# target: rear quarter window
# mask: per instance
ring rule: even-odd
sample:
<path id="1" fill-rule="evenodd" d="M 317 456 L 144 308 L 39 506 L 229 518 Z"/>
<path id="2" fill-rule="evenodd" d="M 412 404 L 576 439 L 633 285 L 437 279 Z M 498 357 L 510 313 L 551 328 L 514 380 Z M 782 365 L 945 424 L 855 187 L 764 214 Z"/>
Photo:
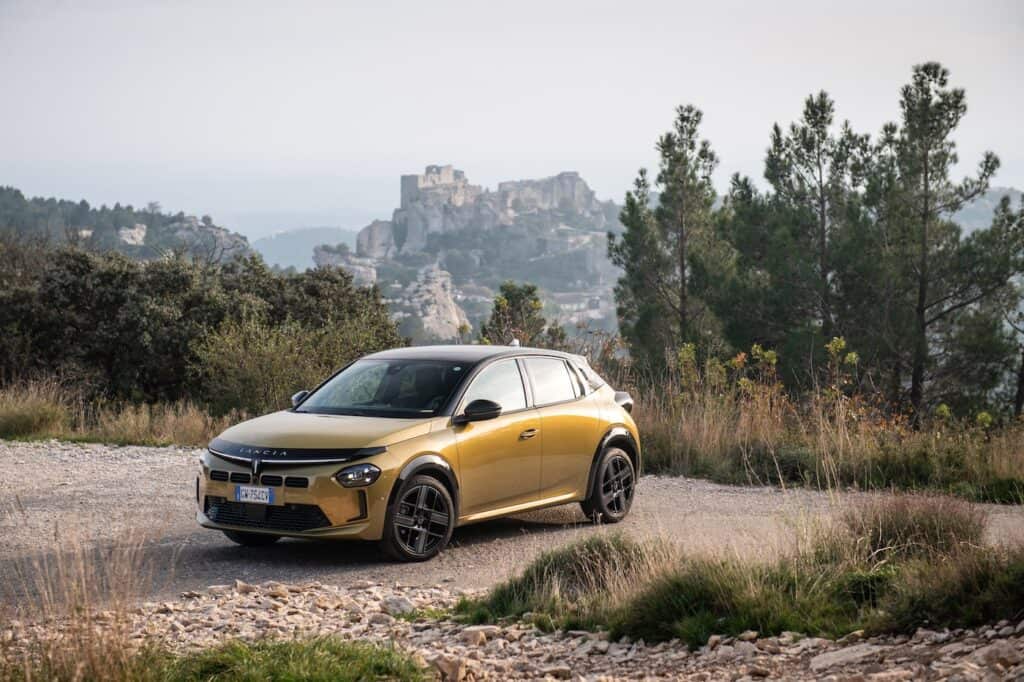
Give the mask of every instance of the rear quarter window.
<path id="1" fill-rule="evenodd" d="M 557 358 L 532 357 L 524 359 L 525 364 L 530 377 L 534 392 L 534 405 L 540 406 L 573 400 L 577 397 L 578 388 L 574 387 L 575 379 L 570 375 L 568 367 L 564 361 Z"/>

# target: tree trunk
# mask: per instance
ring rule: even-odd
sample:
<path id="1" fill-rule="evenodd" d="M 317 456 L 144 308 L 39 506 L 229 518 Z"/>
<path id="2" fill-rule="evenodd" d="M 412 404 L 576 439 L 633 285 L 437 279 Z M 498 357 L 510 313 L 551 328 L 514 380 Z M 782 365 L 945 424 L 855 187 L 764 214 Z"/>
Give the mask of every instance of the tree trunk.
<path id="1" fill-rule="evenodd" d="M 1017 377 L 1017 386 L 1014 405 L 1014 416 L 1020 418 L 1024 409 L 1024 345 L 1021 346 L 1021 357 Z"/>
<path id="2" fill-rule="evenodd" d="M 828 223 L 823 173 L 819 153 L 818 171 L 818 246 L 820 289 L 820 313 L 822 320 L 822 330 L 825 341 L 831 340 L 833 334 L 832 325 L 830 301 L 829 281 L 828 234 L 827 236 Z"/>
<path id="3" fill-rule="evenodd" d="M 928 164 L 926 155 L 923 176 L 923 195 L 921 215 L 921 228 L 918 259 L 918 289 L 915 310 L 915 339 L 911 383 L 912 426 L 918 430 L 921 425 L 921 412 L 923 404 L 924 376 L 928 355 L 927 324 L 927 303 L 929 279 L 928 264 L 928 235 L 930 208 Z"/>
<path id="4" fill-rule="evenodd" d="M 688 305 L 687 259 L 687 228 L 685 218 L 685 190 L 680 193 L 680 201 L 677 220 L 678 238 L 678 262 L 680 283 L 679 284 L 679 344 L 685 343 L 688 336 L 688 317 L 687 313 Z"/>

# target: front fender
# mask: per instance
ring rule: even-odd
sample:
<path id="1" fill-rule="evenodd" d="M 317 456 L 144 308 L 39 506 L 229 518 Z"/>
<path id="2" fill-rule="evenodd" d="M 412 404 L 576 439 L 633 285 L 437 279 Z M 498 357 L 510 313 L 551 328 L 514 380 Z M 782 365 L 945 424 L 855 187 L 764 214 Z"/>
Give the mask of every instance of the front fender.
<path id="1" fill-rule="evenodd" d="M 439 478 L 448 490 L 455 505 L 455 514 L 457 519 L 460 500 L 458 479 L 451 465 L 439 453 L 423 453 L 413 458 L 403 466 L 393 485 L 388 502 L 389 507 L 393 504 L 398 492 L 407 480 L 418 474 L 429 474 Z"/>

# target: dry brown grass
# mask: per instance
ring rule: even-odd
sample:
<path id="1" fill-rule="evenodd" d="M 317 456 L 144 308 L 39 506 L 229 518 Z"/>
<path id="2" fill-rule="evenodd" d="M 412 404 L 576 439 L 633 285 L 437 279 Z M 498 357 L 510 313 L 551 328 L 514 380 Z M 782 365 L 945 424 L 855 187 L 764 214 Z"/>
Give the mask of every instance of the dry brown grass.
<path id="1" fill-rule="evenodd" d="M 155 405 L 84 402 L 76 391 L 53 379 L 14 383 L 0 389 L 0 438 L 50 438 L 144 445 L 204 445 L 221 431 L 244 417 L 235 413 L 215 418 L 204 409 L 192 403 L 182 402 Z"/>
<path id="2" fill-rule="evenodd" d="M 145 537 L 131 531 L 115 545 L 102 547 L 76 532 L 62 533 L 57 529 L 36 556 L 14 567 L 15 581 L 4 589 L 15 594 L 17 600 L 0 621 L 0 630 L 11 630 L 17 637 L 0 648 L 0 680 L 149 680 L 147 672 L 148 658 L 145 651 L 140 653 L 140 643 L 131 638 L 131 611 L 148 589 L 153 574 L 144 553 Z"/>
<path id="3" fill-rule="evenodd" d="M 726 362 L 711 359 L 699 366 L 691 352 L 682 352 L 656 377 L 634 375 L 629 367 L 611 365 L 608 380 L 631 391 L 636 399 L 635 417 L 642 435 L 647 471 L 707 477 L 729 483 L 811 485 L 830 490 L 852 486 L 865 489 L 889 488 L 942 490 L 980 501 L 1024 502 L 1024 421 L 990 428 L 972 420 L 934 419 L 918 431 L 911 428 L 907 419 L 874 400 L 851 392 L 843 366 L 835 364 L 832 381 L 796 401 L 784 390 L 775 373 L 775 356 L 759 348 Z"/>

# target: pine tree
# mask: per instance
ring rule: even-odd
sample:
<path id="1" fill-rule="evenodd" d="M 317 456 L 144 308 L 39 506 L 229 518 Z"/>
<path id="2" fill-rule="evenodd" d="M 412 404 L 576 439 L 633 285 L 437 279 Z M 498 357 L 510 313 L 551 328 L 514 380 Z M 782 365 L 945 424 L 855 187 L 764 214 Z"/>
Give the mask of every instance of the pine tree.
<path id="1" fill-rule="evenodd" d="M 624 271 L 615 289 L 621 331 L 639 358 L 657 364 L 667 351 L 684 342 L 701 338 L 715 326 L 701 295 L 705 280 L 699 276 L 704 268 L 700 262 L 710 243 L 715 239 L 712 208 L 715 197 L 710 175 L 719 162 L 708 141 L 698 138 L 702 113 L 693 106 L 677 107 L 673 129 L 660 137 L 656 147 L 660 157 L 656 188 L 659 192 L 657 208 L 650 209 L 650 185 L 645 171 L 640 172 L 619 219 L 626 229 L 620 239 L 609 233 L 609 258 Z"/>

